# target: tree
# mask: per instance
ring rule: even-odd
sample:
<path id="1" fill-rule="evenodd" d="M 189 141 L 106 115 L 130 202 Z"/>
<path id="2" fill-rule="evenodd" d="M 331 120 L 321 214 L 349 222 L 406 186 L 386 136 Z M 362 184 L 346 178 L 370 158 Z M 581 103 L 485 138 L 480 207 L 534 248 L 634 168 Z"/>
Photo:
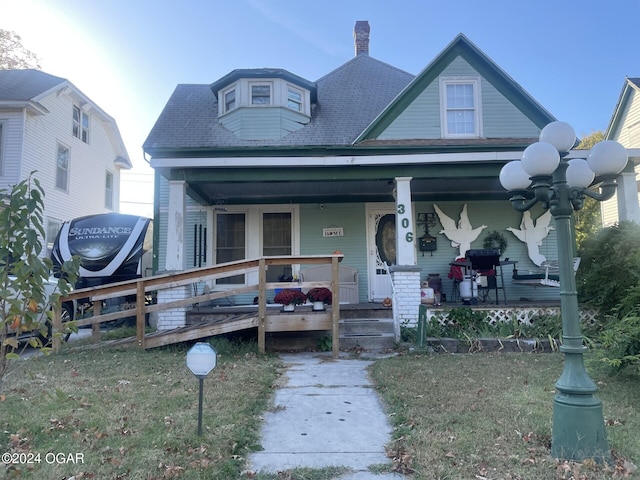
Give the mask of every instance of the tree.
<path id="1" fill-rule="evenodd" d="M 22 40 L 19 35 L 12 31 L 0 29 L 0 69 L 25 69 L 29 68 L 40 69 L 40 61 L 37 55 L 25 48 L 22 44 Z"/>
<path id="2" fill-rule="evenodd" d="M 601 208 L 600 202 L 586 196 L 583 208 L 575 213 L 575 234 L 576 246 L 579 252 L 584 241 L 596 233 L 602 227 L 601 216 Z M 579 149 L 590 149 L 597 143 L 604 139 L 604 132 L 600 131 L 595 131 L 583 138 L 578 146 Z"/>
<path id="3" fill-rule="evenodd" d="M 14 332 L 35 332 L 28 342 L 33 347 L 48 351 L 40 337 L 48 337 L 49 325 L 53 318 L 52 306 L 59 301 L 60 296 L 70 292 L 77 279 L 79 267 L 79 261 L 77 257 L 62 265 L 62 274 L 53 293 L 46 291 L 45 283 L 51 278 L 53 265 L 50 258 L 41 258 L 45 233 L 43 225 L 44 193 L 39 181 L 31 174 L 28 178 L 13 186 L 10 190 L 0 189 L 0 392 L 2 387 L 2 379 L 9 369 L 11 362 L 18 358 L 19 344 Z"/>

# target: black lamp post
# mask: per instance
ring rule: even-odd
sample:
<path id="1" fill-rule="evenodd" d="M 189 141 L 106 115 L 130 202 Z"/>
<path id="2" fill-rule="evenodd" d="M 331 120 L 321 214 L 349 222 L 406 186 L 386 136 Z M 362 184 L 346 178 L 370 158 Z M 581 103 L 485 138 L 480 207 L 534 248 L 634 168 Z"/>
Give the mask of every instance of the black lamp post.
<path id="1" fill-rule="evenodd" d="M 525 149 L 521 160 L 507 163 L 500 172 L 500 181 L 503 187 L 512 193 L 510 200 L 515 209 L 523 212 L 540 203 L 544 209 L 549 209 L 556 223 L 562 319 L 562 345 L 559 350 L 564 353 L 564 370 L 555 385 L 552 440 L 552 455 L 557 458 L 580 460 L 591 458 L 604 462 L 610 459 L 601 402 L 595 395 L 597 388 L 585 370 L 583 356 L 585 349 L 580 324 L 576 285 L 572 264 L 574 237 L 572 222 L 573 211 L 582 209 L 585 195 L 602 202 L 614 196 L 617 186 L 615 179 L 627 163 L 627 152 L 618 142 L 604 141 L 595 145 L 587 159 L 565 159 L 569 151 L 574 145 L 576 138 L 574 129 L 565 122 L 552 122 L 541 131 L 540 140 Z"/>

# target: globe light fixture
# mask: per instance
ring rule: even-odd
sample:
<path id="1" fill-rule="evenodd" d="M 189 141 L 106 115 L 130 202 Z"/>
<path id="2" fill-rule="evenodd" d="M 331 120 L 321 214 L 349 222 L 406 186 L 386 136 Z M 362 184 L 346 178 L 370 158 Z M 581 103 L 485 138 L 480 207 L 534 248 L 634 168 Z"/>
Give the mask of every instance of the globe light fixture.
<path id="1" fill-rule="evenodd" d="M 585 370 L 583 355 L 586 350 L 581 331 L 575 278 L 572 264 L 573 258 L 574 233 L 572 223 L 573 213 L 583 207 L 585 196 L 601 201 L 610 199 L 615 193 L 617 187 L 616 178 L 628 162 L 627 151 L 618 142 L 604 141 L 595 145 L 587 159 L 565 159 L 569 151 L 574 145 L 576 137 L 573 128 L 564 122 L 552 122 L 542 129 L 539 140 L 525 149 L 521 160 L 507 163 L 500 172 L 500 184 L 512 194 L 510 201 L 516 210 L 523 212 L 538 204 L 550 211 L 554 219 L 557 233 L 557 241 L 562 319 L 562 345 L 559 350 L 564 354 L 564 370 L 555 385 L 551 454 L 557 458 L 578 461 L 591 458 L 601 461 L 610 461 L 610 457 L 601 402 L 595 395 L 597 388 Z M 517 162 L 530 178 L 523 179 Z"/>

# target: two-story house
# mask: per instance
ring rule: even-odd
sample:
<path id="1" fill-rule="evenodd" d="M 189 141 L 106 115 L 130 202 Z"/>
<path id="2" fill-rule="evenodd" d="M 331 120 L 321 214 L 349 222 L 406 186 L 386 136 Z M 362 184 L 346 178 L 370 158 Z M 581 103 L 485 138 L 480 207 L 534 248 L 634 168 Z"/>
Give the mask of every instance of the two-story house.
<path id="1" fill-rule="evenodd" d="M 640 150 L 640 78 L 625 78 L 624 83 L 605 135 L 605 139 L 617 141 L 628 149 L 633 149 L 637 155 Z M 638 206 L 638 193 L 635 181 L 640 173 L 640 167 L 631 165 L 621 175 L 629 178 L 629 182 L 620 182 L 621 187 L 614 198 L 602 204 L 602 213 L 603 225 L 607 226 L 615 223 L 622 219 L 632 220 L 640 224 L 640 210 Z M 631 185 L 625 189 L 624 184 Z"/>
<path id="2" fill-rule="evenodd" d="M 497 178 L 504 163 L 519 159 L 526 147 L 537 140 L 542 128 L 556 119 L 463 34 L 459 35 L 416 76 L 369 56 L 369 22 L 355 23 L 355 57 L 314 82 L 279 68 L 237 69 L 209 84 L 180 84 L 176 88 L 143 145 L 156 174 L 155 227 L 158 270 L 169 271 L 269 255 L 328 254 L 338 250 L 344 254 L 343 264 L 358 270 L 359 302 L 378 302 L 407 287 L 401 303 L 413 305 L 414 321 L 420 299 L 419 284 L 432 272 L 443 278 L 443 293 L 451 290 L 450 263 L 469 249 L 483 249 L 497 234 L 507 243 L 504 253 L 522 273 L 537 267 L 537 258 L 556 259 L 556 236 L 551 222 L 536 247 L 535 257 L 514 232 L 550 220 L 539 207 L 524 215 L 514 210 Z M 510 298 L 558 298 L 558 288 L 536 288 L 511 282 L 511 272 L 504 272 L 506 292 Z M 255 282 L 254 271 L 213 284 L 218 290 Z M 296 265 L 291 271 L 271 269 L 271 280 L 296 272 Z"/>
<path id="3" fill-rule="evenodd" d="M 24 179 L 33 171 L 45 190 L 46 243 L 50 248 L 62 222 L 76 217 L 98 213 L 117 212 L 119 208 L 121 170 L 132 168 L 131 163 L 115 120 L 104 111 L 69 81 L 38 70 L 26 69 L 22 70 L 0 70 L 0 187 L 8 188 Z"/>

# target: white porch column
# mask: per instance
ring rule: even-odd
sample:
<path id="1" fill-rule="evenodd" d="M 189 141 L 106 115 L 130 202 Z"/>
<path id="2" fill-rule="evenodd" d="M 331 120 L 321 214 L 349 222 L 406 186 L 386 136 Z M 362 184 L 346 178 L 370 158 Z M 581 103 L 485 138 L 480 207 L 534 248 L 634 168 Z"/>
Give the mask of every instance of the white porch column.
<path id="1" fill-rule="evenodd" d="M 412 179 L 411 177 L 399 177 L 395 179 L 396 189 L 396 259 L 397 265 L 416 265 L 415 240 L 415 232 L 413 232 L 413 221 L 410 183 Z"/>
<path id="2" fill-rule="evenodd" d="M 186 182 L 182 181 L 169 181 L 169 202 L 167 236 L 167 244 L 165 270 L 170 271 L 179 271 L 185 269 L 185 240 L 184 236 L 185 232 L 186 210 Z"/>
<path id="3" fill-rule="evenodd" d="M 415 246 L 415 233 L 413 229 L 413 220 L 410 184 L 412 177 L 399 177 L 395 179 L 396 185 L 396 265 L 390 267 L 393 288 L 393 311 L 396 341 L 400 340 L 400 324 L 417 325 L 420 301 L 420 269 L 417 265 Z"/>
<path id="4" fill-rule="evenodd" d="M 618 217 L 619 221 L 633 221 L 640 224 L 640 207 L 638 199 L 638 192 L 635 172 L 622 172 L 618 178 L 617 202 L 618 210 Z"/>
<path id="5" fill-rule="evenodd" d="M 166 272 L 181 271 L 185 269 L 185 248 L 186 194 L 186 181 L 169 181 L 169 204 L 167 224 L 167 243 L 165 265 Z M 158 330 L 168 330 L 184 326 L 186 322 L 186 309 L 182 307 L 158 312 Z M 189 285 L 158 291 L 158 303 L 166 303 L 186 298 L 192 293 Z"/>

